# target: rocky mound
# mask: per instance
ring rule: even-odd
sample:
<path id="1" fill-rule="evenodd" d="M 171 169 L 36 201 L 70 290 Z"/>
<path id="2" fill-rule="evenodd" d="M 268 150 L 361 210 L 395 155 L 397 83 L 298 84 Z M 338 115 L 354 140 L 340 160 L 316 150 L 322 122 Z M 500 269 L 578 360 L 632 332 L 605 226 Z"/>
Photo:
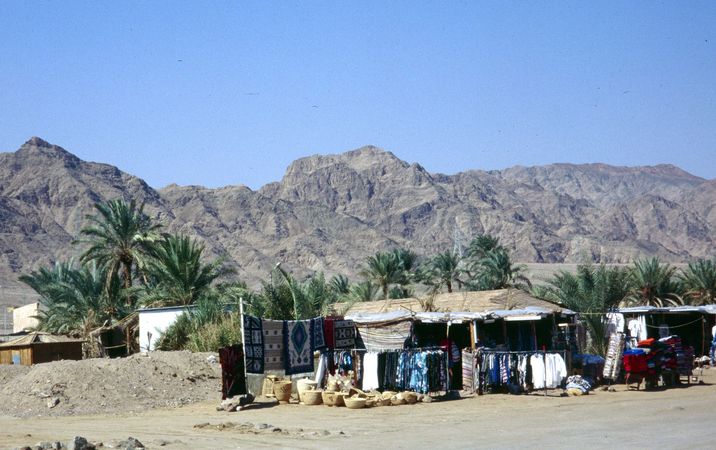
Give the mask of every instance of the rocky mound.
<path id="1" fill-rule="evenodd" d="M 45 415 L 57 416 L 66 415 L 115 414 L 129 413 L 164 407 L 176 407 L 186 404 L 207 400 L 220 400 L 221 369 L 217 358 L 209 358 L 212 353 L 168 352 L 150 352 L 147 357 L 140 354 L 120 359 L 91 359 L 79 361 L 60 361 L 36 365 L 31 367 L 13 366 L 0 366 L 0 414 L 22 417 Z"/>

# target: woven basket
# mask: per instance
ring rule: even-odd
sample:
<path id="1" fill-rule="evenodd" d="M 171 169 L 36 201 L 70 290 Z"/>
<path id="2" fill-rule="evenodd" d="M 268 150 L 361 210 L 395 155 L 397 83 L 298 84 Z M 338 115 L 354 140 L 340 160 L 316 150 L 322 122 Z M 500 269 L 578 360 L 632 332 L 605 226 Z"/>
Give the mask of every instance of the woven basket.
<path id="1" fill-rule="evenodd" d="M 407 404 L 415 404 L 417 401 L 417 394 L 413 392 L 407 391 L 406 391 L 402 393 L 403 400 L 404 399 L 405 400 Z"/>
<path id="2" fill-rule="evenodd" d="M 281 381 L 276 381 L 273 385 L 274 393 L 277 399 L 282 402 L 287 402 L 291 399 L 292 386 L 292 382 L 289 380 L 283 380 Z"/>
<path id="3" fill-rule="evenodd" d="M 303 392 L 302 398 L 305 405 L 320 405 L 322 402 L 322 391 L 309 390 Z"/>
<path id="4" fill-rule="evenodd" d="M 266 376 L 264 379 L 262 387 L 262 396 L 269 397 L 274 397 L 274 383 L 277 377 L 273 376 Z"/>
<path id="5" fill-rule="evenodd" d="M 324 391 L 322 393 L 322 401 L 324 405 L 329 406 L 334 406 L 335 404 L 336 395 L 334 392 Z"/>
<path id="6" fill-rule="evenodd" d="M 350 409 L 360 409 L 365 407 L 367 399 L 365 398 L 349 397 L 351 398 L 346 398 L 344 399 L 346 407 Z"/>

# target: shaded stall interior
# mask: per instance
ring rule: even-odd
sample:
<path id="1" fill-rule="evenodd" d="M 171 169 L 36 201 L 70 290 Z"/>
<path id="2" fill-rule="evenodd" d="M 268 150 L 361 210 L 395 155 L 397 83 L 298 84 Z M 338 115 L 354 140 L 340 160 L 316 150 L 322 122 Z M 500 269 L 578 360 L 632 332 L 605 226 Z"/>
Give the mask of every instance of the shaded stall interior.
<path id="1" fill-rule="evenodd" d="M 647 327 L 646 333 L 648 338 L 660 339 L 660 327 L 665 324 L 668 328 L 668 335 L 678 335 L 681 339 L 682 345 L 693 347 L 695 355 L 708 355 L 712 339 L 711 331 L 716 322 L 716 315 L 698 310 L 689 311 L 677 308 L 648 311 L 638 313 L 624 312 L 625 325 L 628 325 L 629 321 L 644 315 Z"/>

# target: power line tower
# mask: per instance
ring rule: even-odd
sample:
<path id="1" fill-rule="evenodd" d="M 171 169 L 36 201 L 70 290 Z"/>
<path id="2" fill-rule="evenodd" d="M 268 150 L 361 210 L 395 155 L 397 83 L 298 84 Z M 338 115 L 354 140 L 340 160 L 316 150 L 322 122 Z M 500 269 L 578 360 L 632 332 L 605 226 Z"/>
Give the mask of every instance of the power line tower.
<path id="1" fill-rule="evenodd" d="M 466 238 L 459 228 L 456 222 L 453 229 L 453 238 L 452 236 L 453 244 L 453 252 L 461 258 L 463 257 L 463 253 L 465 245 Z"/>

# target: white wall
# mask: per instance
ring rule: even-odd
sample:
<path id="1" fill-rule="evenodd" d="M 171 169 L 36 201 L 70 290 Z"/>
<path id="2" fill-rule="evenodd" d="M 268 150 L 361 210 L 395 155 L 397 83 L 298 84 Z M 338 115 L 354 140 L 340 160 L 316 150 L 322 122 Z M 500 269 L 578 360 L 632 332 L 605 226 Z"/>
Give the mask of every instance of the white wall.
<path id="1" fill-rule="evenodd" d="M 166 330 L 175 320 L 188 309 L 185 306 L 180 308 L 155 309 L 145 310 L 139 310 L 139 339 L 140 351 L 154 350 L 157 342 L 162 332 Z M 151 342 L 148 337 L 148 332 L 151 332 Z"/>
<path id="2" fill-rule="evenodd" d="M 19 307 L 13 309 L 12 313 L 13 319 L 13 333 L 24 331 L 26 329 L 31 329 L 37 327 L 39 323 L 34 317 L 38 315 L 40 304 L 37 302 Z"/>

